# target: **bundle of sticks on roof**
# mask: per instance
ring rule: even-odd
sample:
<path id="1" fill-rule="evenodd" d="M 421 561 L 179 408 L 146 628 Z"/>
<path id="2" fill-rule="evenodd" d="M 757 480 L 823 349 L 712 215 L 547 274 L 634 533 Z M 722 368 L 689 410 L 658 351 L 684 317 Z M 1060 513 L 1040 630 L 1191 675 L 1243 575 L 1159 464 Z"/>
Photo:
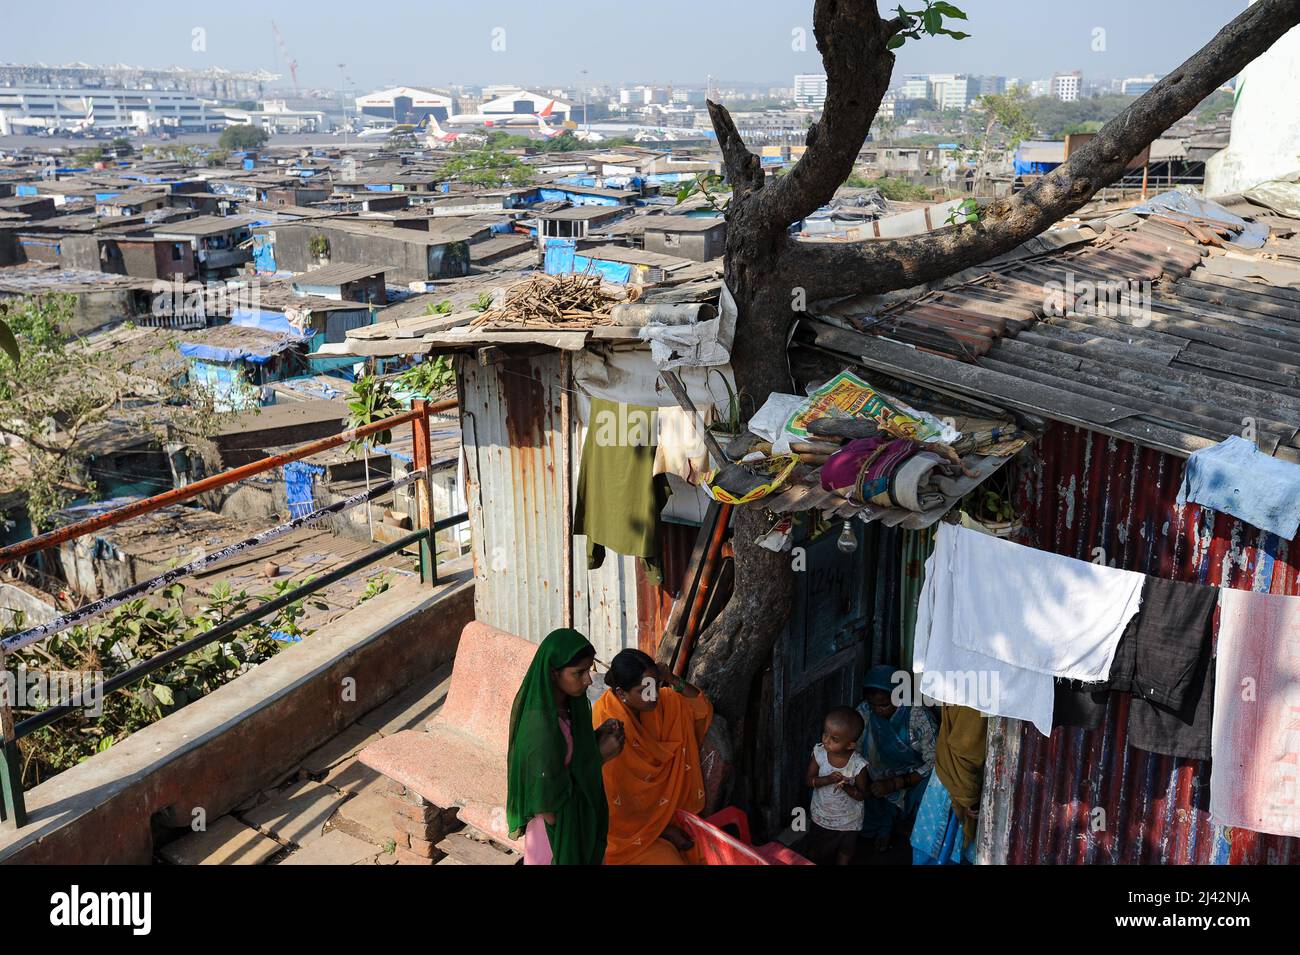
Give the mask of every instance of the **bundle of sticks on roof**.
<path id="1" fill-rule="evenodd" d="M 612 323 L 610 312 L 615 305 L 634 302 L 640 297 L 641 287 L 636 285 L 620 286 L 604 284 L 600 275 L 591 272 L 565 275 L 538 274 L 508 289 L 498 304 L 481 314 L 471 323 L 471 328 L 484 325 L 505 326 L 546 327 L 576 326 L 587 327 Z"/>

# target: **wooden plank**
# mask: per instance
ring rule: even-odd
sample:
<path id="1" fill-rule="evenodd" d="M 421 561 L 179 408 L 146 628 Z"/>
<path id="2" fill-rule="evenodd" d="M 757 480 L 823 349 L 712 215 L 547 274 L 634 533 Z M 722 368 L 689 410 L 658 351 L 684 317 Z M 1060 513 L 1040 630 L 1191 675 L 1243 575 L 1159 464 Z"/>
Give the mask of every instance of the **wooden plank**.
<path id="1" fill-rule="evenodd" d="M 656 652 L 657 659 L 666 664 L 675 658 L 683 633 L 686 611 L 694 599 L 708 544 L 716 525 L 721 507 L 719 502 L 711 500 L 702 521 L 685 570 L 681 589 L 673 604 Z"/>

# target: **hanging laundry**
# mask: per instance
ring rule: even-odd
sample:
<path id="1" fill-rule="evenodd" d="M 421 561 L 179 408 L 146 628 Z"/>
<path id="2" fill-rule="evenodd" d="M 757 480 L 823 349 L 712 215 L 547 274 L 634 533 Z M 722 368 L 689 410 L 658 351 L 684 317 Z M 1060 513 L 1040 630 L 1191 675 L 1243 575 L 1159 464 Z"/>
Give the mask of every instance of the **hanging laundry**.
<path id="1" fill-rule="evenodd" d="M 1070 727 L 1094 730 L 1100 727 L 1104 719 L 1110 691 L 1107 683 L 1083 683 L 1079 681 L 1057 679 L 1054 688 L 1053 727 Z"/>
<path id="2" fill-rule="evenodd" d="M 1220 593 L 1220 617 L 1216 658 L 1209 813 L 1218 824 L 1280 835 L 1300 837 L 1300 598 L 1224 589 Z"/>
<path id="3" fill-rule="evenodd" d="M 956 563 L 957 537 L 963 529 L 941 522 L 936 533 L 934 550 L 926 564 L 926 575 L 918 604 L 913 658 L 920 691 L 926 696 L 945 703 L 966 706 L 984 713 L 1029 721 L 1046 737 L 1052 731 L 1053 676 L 1020 667 L 956 645 L 954 637 L 967 623 L 955 614 L 958 593 L 965 589 L 1002 599 L 979 569 Z"/>
<path id="4" fill-rule="evenodd" d="M 1137 748 L 1159 754 L 1197 759 L 1210 759 L 1213 688 L 1212 655 L 1213 619 L 1219 592 L 1215 587 L 1148 577 L 1143 585 L 1141 609 L 1121 638 L 1111 671 L 1111 690 L 1133 694 L 1129 709 L 1129 744 Z"/>
<path id="5" fill-rule="evenodd" d="M 1126 626 L 1139 609 L 1145 575 L 1049 553 L 963 528 L 954 527 L 953 560 L 958 584 L 954 596 L 954 618 L 960 623 L 951 638 L 958 647 L 994 658 L 1011 665 L 1052 676 L 1090 682 L 1107 681 L 1117 646 Z"/>
<path id="6" fill-rule="evenodd" d="M 707 446 L 700 432 L 695 416 L 681 407 L 659 407 L 657 411 L 658 443 L 654 457 L 653 474 L 674 474 L 691 484 L 699 484 L 712 467 Z M 708 404 L 698 408 L 707 428 L 716 419 L 716 409 Z"/>
<path id="7" fill-rule="evenodd" d="M 573 533 L 588 536 L 588 567 L 594 569 L 603 565 L 605 548 L 644 559 L 648 580 L 659 582 L 659 515 L 667 501 L 666 479 L 652 475 L 656 449 L 653 442 L 656 409 L 592 398 L 587 433 L 584 441 L 576 497 Z"/>
<path id="8" fill-rule="evenodd" d="M 1230 515 L 1292 541 L 1300 528 L 1300 466 L 1262 453 L 1254 443 L 1234 434 L 1217 445 L 1194 452 L 1187 461 L 1177 499 L 1180 506 L 1190 501 Z"/>

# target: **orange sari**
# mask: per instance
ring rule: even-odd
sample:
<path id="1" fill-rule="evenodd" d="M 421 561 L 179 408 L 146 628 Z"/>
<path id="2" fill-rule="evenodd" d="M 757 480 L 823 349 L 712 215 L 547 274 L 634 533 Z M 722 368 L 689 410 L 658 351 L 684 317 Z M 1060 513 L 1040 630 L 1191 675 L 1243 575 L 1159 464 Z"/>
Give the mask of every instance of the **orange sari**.
<path id="1" fill-rule="evenodd" d="M 678 808 L 698 814 L 704 807 L 705 795 L 699 749 L 712 719 L 713 706 L 702 693 L 690 699 L 666 687 L 659 691 L 658 706 L 637 719 L 612 690 L 605 690 L 592 709 L 593 725 L 598 726 L 611 716 L 623 722 L 626 743 L 621 754 L 603 765 L 604 786 L 609 806 L 609 828 L 605 863 L 616 865 L 682 864 L 683 858 L 671 844 L 659 838 Z"/>

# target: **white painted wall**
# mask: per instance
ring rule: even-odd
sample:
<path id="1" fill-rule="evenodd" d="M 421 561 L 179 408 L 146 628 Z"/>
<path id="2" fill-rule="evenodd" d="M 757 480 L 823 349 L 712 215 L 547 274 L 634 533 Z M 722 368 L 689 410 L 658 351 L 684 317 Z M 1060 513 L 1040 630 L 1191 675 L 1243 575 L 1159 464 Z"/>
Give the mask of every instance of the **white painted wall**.
<path id="1" fill-rule="evenodd" d="M 1207 161 L 1204 193 L 1209 197 L 1242 192 L 1268 180 L 1300 170 L 1300 26 L 1287 33 L 1265 53 L 1247 66 L 1238 79 L 1238 96 L 1233 115 L 1229 146 Z"/>

